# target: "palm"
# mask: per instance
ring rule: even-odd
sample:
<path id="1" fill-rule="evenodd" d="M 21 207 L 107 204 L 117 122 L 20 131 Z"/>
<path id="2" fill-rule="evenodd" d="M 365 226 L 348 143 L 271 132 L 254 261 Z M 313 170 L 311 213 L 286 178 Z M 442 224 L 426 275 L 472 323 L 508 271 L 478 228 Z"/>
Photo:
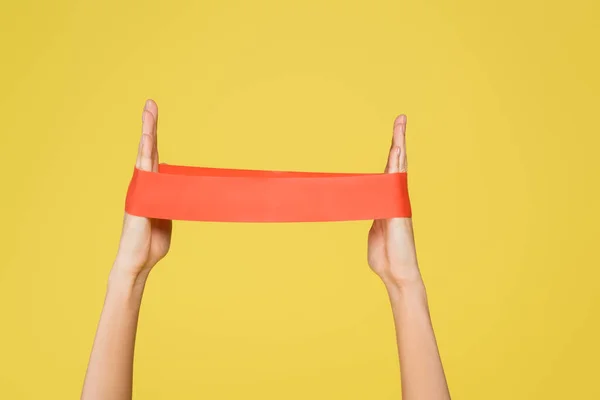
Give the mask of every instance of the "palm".
<path id="1" fill-rule="evenodd" d="M 368 262 L 372 269 L 379 275 L 384 272 L 388 264 L 385 234 L 383 223 L 385 221 L 379 220 L 375 220 L 368 234 Z"/>

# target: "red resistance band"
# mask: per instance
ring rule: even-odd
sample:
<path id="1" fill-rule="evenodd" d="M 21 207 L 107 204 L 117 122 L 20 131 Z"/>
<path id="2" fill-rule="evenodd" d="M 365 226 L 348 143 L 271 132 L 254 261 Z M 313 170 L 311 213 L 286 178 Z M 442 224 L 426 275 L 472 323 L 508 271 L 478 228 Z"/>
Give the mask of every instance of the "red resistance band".
<path id="1" fill-rule="evenodd" d="M 128 190 L 125 209 L 129 214 L 151 218 L 175 220 L 233 222 L 301 222 L 367 220 L 411 216 L 406 173 L 378 174 L 327 173 L 317 172 L 294 172 L 230 169 L 179 166 L 160 164 L 158 173 L 135 169 Z"/>

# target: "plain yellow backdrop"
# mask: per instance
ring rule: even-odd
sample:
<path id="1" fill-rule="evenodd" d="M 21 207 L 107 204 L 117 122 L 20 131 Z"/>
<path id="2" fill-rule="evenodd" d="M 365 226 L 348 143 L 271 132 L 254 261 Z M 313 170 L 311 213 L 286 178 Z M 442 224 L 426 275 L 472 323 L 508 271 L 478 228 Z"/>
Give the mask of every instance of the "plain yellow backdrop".
<path id="1" fill-rule="evenodd" d="M 163 162 L 217 167 L 374 173 L 384 168 L 394 116 L 407 113 L 410 187 L 421 268 L 428 288 L 431 311 L 451 391 L 455 399 L 599 399 L 600 348 L 599 161 L 599 3 L 595 1 L 261 1 L 60 1 L 3 1 L 0 10 L 0 148 L 2 224 L 0 276 L 0 399 L 78 399 L 120 229 L 125 192 L 136 154 L 144 99 L 154 97 L 160 108 L 160 154 Z M 367 221 L 301 224 L 260 224 L 176 223 L 171 254 L 154 270 L 146 289 L 136 348 L 134 398 L 142 399 L 399 399 L 399 375 L 391 314 L 384 288 L 366 264 Z"/>

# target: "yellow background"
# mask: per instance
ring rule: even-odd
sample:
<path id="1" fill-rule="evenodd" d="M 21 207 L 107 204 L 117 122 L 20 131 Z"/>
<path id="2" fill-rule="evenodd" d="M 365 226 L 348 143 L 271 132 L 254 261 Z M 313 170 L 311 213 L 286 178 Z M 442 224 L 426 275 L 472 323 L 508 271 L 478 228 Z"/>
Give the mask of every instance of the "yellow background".
<path id="1" fill-rule="evenodd" d="M 407 113 L 411 193 L 421 268 L 428 288 L 431 312 L 454 399 L 599 399 L 600 322 L 599 193 L 599 3 L 595 1 L 360 1 L 200 1 L 93 2 L 65 1 L 3 1 L 0 12 L 0 107 L 2 207 L 2 261 L 0 265 L 0 399 L 67 399 L 78 398 L 120 230 L 124 197 L 136 154 L 144 99 L 153 97 L 159 105 L 161 161 L 190 165 L 314 171 L 376 172 L 384 167 L 394 116 Z M 139 399 L 398 399 L 400 392 L 392 319 L 385 290 L 366 264 L 367 222 L 295 224 L 229 224 L 176 222 L 171 253 L 153 272 L 146 290 L 137 340 L 134 395 Z"/>

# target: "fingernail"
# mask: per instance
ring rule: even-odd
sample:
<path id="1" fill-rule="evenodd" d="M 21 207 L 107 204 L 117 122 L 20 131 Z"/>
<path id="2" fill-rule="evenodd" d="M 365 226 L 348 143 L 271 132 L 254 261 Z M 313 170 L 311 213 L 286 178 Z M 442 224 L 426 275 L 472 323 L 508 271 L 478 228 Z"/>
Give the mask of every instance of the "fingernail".
<path id="1" fill-rule="evenodd" d="M 151 100 L 147 100 L 145 103 L 145 105 L 144 109 L 146 110 L 150 107 L 151 103 Z"/>

